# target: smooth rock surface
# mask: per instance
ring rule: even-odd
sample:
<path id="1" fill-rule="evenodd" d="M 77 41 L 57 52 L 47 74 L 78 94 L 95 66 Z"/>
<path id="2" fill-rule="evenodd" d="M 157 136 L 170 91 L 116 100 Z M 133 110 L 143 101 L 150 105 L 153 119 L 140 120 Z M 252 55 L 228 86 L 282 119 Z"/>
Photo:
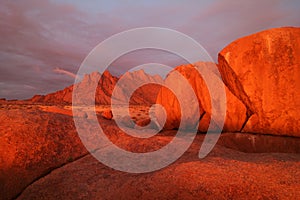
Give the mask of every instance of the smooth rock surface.
<path id="1" fill-rule="evenodd" d="M 300 28 L 277 28 L 268 30 L 244 37 L 233 42 L 223 49 L 219 55 L 219 69 L 222 75 L 223 80 L 233 94 L 243 102 L 251 116 L 245 125 L 243 132 L 253 132 L 257 133 L 296 136 L 300 136 L 300 47 Z"/>
<path id="2" fill-rule="evenodd" d="M 184 94 L 181 98 L 188 102 L 187 106 L 185 108 L 181 108 L 178 99 L 171 90 L 163 86 L 158 96 L 156 103 L 163 106 L 167 115 L 167 120 L 164 129 L 174 129 L 179 128 L 181 117 L 181 110 L 186 113 L 186 118 L 181 120 L 185 123 L 181 125 L 185 130 L 195 126 L 199 122 L 198 130 L 201 132 L 206 132 L 208 128 L 211 118 L 212 110 L 210 93 L 209 92 L 205 82 L 202 77 L 198 72 L 196 68 L 212 68 L 213 63 L 197 63 L 194 65 L 183 65 L 175 68 L 176 72 L 179 72 L 183 77 L 187 79 L 189 85 L 184 85 L 183 81 L 176 76 L 174 76 L 174 71 L 169 73 L 165 81 L 166 84 L 172 85 L 178 88 L 180 94 L 186 93 L 186 87 L 192 87 L 192 92 L 197 96 L 197 101 L 191 98 L 191 95 Z M 224 123 L 223 131 L 240 131 L 247 117 L 246 114 L 246 107 L 230 92 L 226 86 L 224 86 L 226 96 L 226 100 L 225 104 L 226 108 L 226 117 Z M 220 80 L 216 75 L 213 79 Z M 157 112 L 158 119 L 161 112 Z M 197 109 L 199 109 L 200 113 L 196 113 Z M 217 102 L 218 98 L 213 100 Z M 213 92 L 218 92 L 217 89 Z"/>

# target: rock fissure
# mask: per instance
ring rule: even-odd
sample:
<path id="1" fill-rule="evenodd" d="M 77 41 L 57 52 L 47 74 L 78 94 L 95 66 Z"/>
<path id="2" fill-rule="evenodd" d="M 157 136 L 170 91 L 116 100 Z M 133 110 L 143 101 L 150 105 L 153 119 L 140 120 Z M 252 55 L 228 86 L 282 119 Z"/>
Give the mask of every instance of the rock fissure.
<path id="1" fill-rule="evenodd" d="M 237 132 L 243 132 L 243 130 L 249 120 L 249 118 L 253 115 L 251 114 L 252 115 L 247 115 L 246 120 L 245 118 L 244 124 L 243 122 L 241 129 Z"/>
<path id="2" fill-rule="evenodd" d="M 65 166 L 74 162 L 81 159 L 90 154 L 91 153 L 86 153 L 76 158 L 70 162 L 67 162 L 60 165 L 59 166 L 50 168 L 47 172 L 44 173 L 37 177 L 24 187 L 24 189 L 11 199 L 18 199 L 19 195 L 20 197 L 24 191 L 29 187 L 36 182 L 52 173 L 54 171 Z"/>
<path id="3" fill-rule="evenodd" d="M 250 117 L 255 111 L 249 97 L 245 91 L 237 75 L 233 70 L 225 59 L 221 54 L 218 55 L 218 59 L 219 65 L 218 63 L 218 68 L 221 74 L 222 79 L 224 83 L 233 95 L 239 99 L 245 106 L 247 109 L 247 116 Z"/>

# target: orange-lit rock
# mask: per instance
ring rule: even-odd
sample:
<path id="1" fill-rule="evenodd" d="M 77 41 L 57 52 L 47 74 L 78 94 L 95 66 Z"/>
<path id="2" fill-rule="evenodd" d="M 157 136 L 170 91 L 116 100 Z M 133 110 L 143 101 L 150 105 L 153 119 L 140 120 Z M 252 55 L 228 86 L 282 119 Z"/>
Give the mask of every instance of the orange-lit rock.
<path id="1" fill-rule="evenodd" d="M 133 174 L 115 170 L 102 164 L 91 155 L 87 155 L 82 158 L 53 171 L 52 173 L 30 185 L 20 196 L 18 199 L 22 200 L 41 199 L 53 199 L 53 196 L 59 199 L 130 199 L 134 200 L 147 199 L 186 199 L 190 200 L 209 199 L 296 199 L 300 196 L 299 185 L 299 175 L 300 159 L 299 154 L 265 153 L 246 153 L 237 151 L 218 145 L 216 145 L 212 152 L 204 159 L 200 161 L 198 157 L 199 145 L 203 139 L 204 135 L 197 135 L 194 142 L 189 149 L 180 159 L 163 169 L 149 173 Z M 118 135 L 118 146 L 132 152 L 152 152 L 169 143 L 172 137 L 159 136 L 155 136 L 146 140 L 139 140 L 131 138 L 125 135 Z M 236 150 L 236 145 L 245 145 L 237 148 L 252 148 L 252 144 L 251 139 L 258 137 L 249 135 L 239 134 L 243 137 L 237 139 L 236 134 L 226 135 L 224 140 L 222 135 L 219 141 L 225 145 L 232 144 Z M 276 143 L 272 142 L 272 137 L 282 144 L 286 137 L 264 136 L 260 136 L 263 138 L 257 140 L 259 146 L 266 147 L 260 144 L 267 144 L 276 150 L 275 152 L 281 152 L 274 148 Z M 165 131 L 165 134 L 170 135 L 177 131 Z M 294 143 L 296 148 L 299 144 L 299 139 Z M 290 144 L 295 138 L 289 140 L 285 141 Z M 105 120 L 108 123 L 112 122 Z"/>
<path id="2" fill-rule="evenodd" d="M 106 166 L 87 153 L 80 143 L 71 117 L 67 115 L 57 114 L 58 109 L 49 109 L 45 112 L 39 111 L 40 105 L 23 104 L 23 102 L 9 102 L 9 104 L 3 104 L 0 111 L 0 176 L 0 199 L 58 199 L 141 199 L 141 197 L 148 199 L 246 199 L 250 196 L 256 199 L 262 198 L 271 199 L 297 199 L 300 193 L 298 176 L 300 164 L 300 156 L 299 151 L 300 138 L 258 135 L 242 133 L 228 133 L 222 134 L 217 144 L 209 155 L 203 160 L 198 159 L 199 149 L 205 135 L 198 134 L 189 149 L 175 162 L 161 170 L 139 174 L 122 172 Z M 106 120 L 99 116 L 99 122 L 109 140 L 124 150 L 137 153 L 154 152 L 169 144 L 173 139 L 177 131 L 163 131 L 156 135 L 146 139 L 133 137 L 120 130 L 113 120 Z M 99 135 L 87 134 L 90 142 L 94 143 Z M 85 125 L 92 124 L 91 120 L 83 120 L 83 130 L 89 132 Z M 98 127 L 89 127 L 92 134 L 97 131 Z M 178 147 L 186 143 L 185 138 L 179 142 Z M 112 159 L 118 162 L 118 156 L 111 155 Z M 98 145 L 94 144 L 96 149 L 100 150 Z M 137 107 L 140 109 L 147 110 L 146 108 Z M 162 155 L 166 158 L 170 154 Z"/>
<path id="3" fill-rule="evenodd" d="M 71 116 L 41 111 L 30 106 L 18 105 L 14 107 L 12 105 L 0 110 L 0 183 L 0 199 L 11 199 L 21 192 L 25 187 L 38 178 L 45 175 L 53 169 L 58 167 L 66 163 L 74 160 L 87 153 L 78 136 Z"/>
<path id="4" fill-rule="evenodd" d="M 193 91 L 197 98 L 198 102 L 194 102 L 191 98 L 191 95 L 187 95 L 183 98 L 189 102 L 188 108 L 184 108 L 184 112 L 187 112 L 187 118 L 183 120 L 184 124 L 183 128 L 193 127 L 199 122 L 198 130 L 201 132 L 206 132 L 208 128 L 209 124 L 211 120 L 211 98 L 206 85 L 202 77 L 198 72 L 195 67 L 201 68 L 202 67 L 209 67 L 216 64 L 210 63 L 197 63 L 194 65 L 183 65 L 174 69 L 179 73 L 188 80 L 189 85 L 192 87 Z M 241 128 L 246 119 L 246 107 L 230 92 L 225 85 L 226 100 L 226 115 L 224 127 L 223 131 L 240 131 Z M 165 129 L 175 129 L 179 127 L 181 116 L 181 109 L 178 100 L 169 88 L 163 87 L 160 91 L 156 103 L 161 104 L 165 108 L 167 115 L 167 120 L 164 126 Z M 170 72 L 165 81 L 171 85 L 175 85 L 177 87 L 183 87 L 183 83 L 177 78 L 178 77 L 173 76 L 174 72 Z M 199 106 L 200 114 L 196 112 L 198 106 Z M 185 88 L 181 89 L 185 91 Z"/>
<path id="5" fill-rule="evenodd" d="M 82 80 L 82 81 L 74 85 L 72 85 L 64 89 L 50 94 L 44 95 L 36 95 L 30 99 L 33 103 L 60 104 L 72 104 L 72 98 L 73 86 L 80 92 L 81 97 L 78 103 L 83 104 L 89 105 L 91 101 L 95 99 L 95 104 L 107 105 L 111 103 L 111 97 L 114 89 L 117 89 L 115 97 L 118 103 L 130 102 L 130 104 L 134 104 L 149 105 L 154 103 L 159 90 L 160 86 L 156 84 L 148 84 L 143 86 L 139 88 L 130 96 L 128 91 L 131 91 L 134 86 L 141 82 L 151 81 L 157 83 L 161 83 L 162 79 L 160 76 L 156 75 L 153 76 L 145 73 L 143 70 L 138 70 L 140 71 L 128 72 L 122 76 L 126 76 L 126 84 L 120 85 L 120 87 L 115 87 L 119 79 L 116 77 L 111 75 L 109 71 L 105 71 L 102 75 L 98 72 L 94 72 L 90 74 L 86 74 Z M 94 90 L 94 86 L 96 86 L 96 92 L 92 90 Z"/>
<path id="6" fill-rule="evenodd" d="M 124 125 L 126 127 L 133 128 L 135 125 L 134 121 L 132 120 L 130 116 L 125 116 L 123 117 L 122 117 L 121 121 L 121 125 Z"/>
<path id="7" fill-rule="evenodd" d="M 101 115 L 103 118 L 110 120 L 113 118 L 113 115 L 111 110 L 106 110 L 102 112 Z"/>
<path id="8" fill-rule="evenodd" d="M 300 64 L 300 28 L 277 28 L 258 33 L 236 40 L 221 51 L 219 55 L 219 68 L 225 83 L 233 94 L 242 101 L 248 110 L 248 114 L 252 114 L 242 131 L 247 132 L 251 132 L 269 134 L 300 136 Z"/>
<path id="9" fill-rule="evenodd" d="M 143 127 L 148 125 L 149 123 L 150 125 L 151 120 L 148 118 L 144 119 L 141 119 L 136 121 L 136 125 Z"/>
<path id="10" fill-rule="evenodd" d="M 130 104 L 135 104 L 146 105 L 155 103 L 158 93 L 161 87 L 159 84 L 162 84 L 163 80 L 162 79 L 159 75 L 150 75 L 146 74 L 143 70 L 140 70 L 132 72 L 127 72 L 120 77 L 120 79 L 124 79 L 122 83 L 122 85 L 120 85 L 122 92 L 125 96 L 124 100 L 121 99 L 121 102 L 125 100 L 130 102 Z M 137 86 L 137 85 L 141 86 L 130 96 L 129 95 L 133 88 Z M 148 84 L 143 84 L 145 83 L 150 83 Z"/>

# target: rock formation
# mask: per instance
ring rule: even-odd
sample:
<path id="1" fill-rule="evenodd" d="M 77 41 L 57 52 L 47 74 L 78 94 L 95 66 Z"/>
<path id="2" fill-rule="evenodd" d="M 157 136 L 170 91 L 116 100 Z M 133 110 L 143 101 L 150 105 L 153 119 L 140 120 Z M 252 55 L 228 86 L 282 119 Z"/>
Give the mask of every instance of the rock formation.
<path id="1" fill-rule="evenodd" d="M 193 65 L 183 65 L 178 67 L 167 76 L 165 82 L 178 87 L 183 86 L 183 82 L 173 75 L 175 72 L 179 72 L 183 77 L 187 79 L 195 94 L 199 102 L 192 101 L 192 99 L 188 99 L 191 95 L 183 97 L 189 101 L 189 107 L 184 108 L 183 112 L 187 112 L 188 119 L 183 119 L 184 124 L 183 128 L 188 129 L 194 126 L 199 122 L 198 130 L 201 132 L 206 132 L 208 128 L 211 118 L 212 111 L 211 110 L 211 98 L 207 87 L 202 77 L 198 72 L 196 68 L 211 67 L 215 63 L 200 63 L 200 62 Z M 230 92 L 225 85 L 225 90 L 227 102 L 226 118 L 223 130 L 230 132 L 234 131 L 238 131 L 242 128 L 243 124 L 246 119 L 246 107 Z M 175 129 L 179 127 L 181 115 L 181 109 L 178 100 L 171 90 L 164 87 L 160 91 L 157 100 L 156 104 L 161 104 L 165 109 L 167 114 L 167 118 L 166 123 L 164 126 L 165 129 Z M 200 113 L 197 114 L 196 112 L 198 105 Z M 186 90 L 186 88 L 182 88 L 182 90 Z"/>
<path id="2" fill-rule="evenodd" d="M 95 97 L 95 103 L 102 105 L 107 105 L 111 103 L 111 97 L 114 89 L 116 89 L 116 99 L 119 103 L 123 103 L 128 101 L 132 104 L 150 105 L 154 103 L 156 99 L 157 94 L 160 88 L 160 86 L 156 84 L 148 84 L 143 86 L 139 88 L 134 92 L 132 96 L 129 96 L 128 91 L 131 91 L 132 89 L 137 83 L 150 81 L 158 83 L 162 83 L 162 79 L 159 75 L 152 76 L 143 72 L 143 70 L 138 70 L 140 71 L 128 72 L 121 77 L 126 77 L 126 84 L 120 85 L 118 84 L 119 87 L 115 88 L 119 78 L 113 76 L 106 70 L 102 75 L 98 72 L 94 72 L 90 74 L 86 74 L 83 78 L 82 81 L 74 85 L 69 86 L 63 90 L 59 91 L 46 95 L 36 95 L 30 99 L 35 103 L 62 104 L 72 104 L 72 97 L 73 87 L 80 89 L 81 95 L 85 98 L 82 98 L 80 103 L 85 104 L 89 104 L 89 100 Z M 99 80 L 96 90 L 95 96 L 93 90 L 93 86 L 97 80 Z"/>
<path id="3" fill-rule="evenodd" d="M 90 155 L 82 144 L 78 135 L 71 116 L 67 113 L 62 113 L 59 109 L 40 111 L 40 105 L 15 104 L 15 101 L 0 108 L 0 153 L 0 199 L 52 199 L 53 195 L 57 199 L 139 199 L 144 198 L 153 199 L 246 199 L 250 196 L 257 199 L 263 197 L 267 199 L 296 199 L 299 195 L 299 175 L 300 159 L 299 150 L 300 138 L 285 137 L 230 133 L 231 134 L 222 134 L 218 143 L 213 150 L 204 160 L 200 161 L 198 157 L 199 145 L 203 142 L 204 134 L 197 135 L 192 145 L 182 157 L 167 167 L 150 173 L 134 174 L 122 172 L 106 166 Z M 177 131 L 164 131 L 152 137 L 145 139 L 133 137 L 120 130 L 113 120 L 106 120 L 99 116 L 99 121 L 107 137 L 114 144 L 127 151 L 138 153 L 157 151 L 171 142 Z M 99 136 L 93 137 L 87 136 L 92 144 Z M 118 156 L 111 155 L 114 160 L 118 163 Z M 85 125 L 92 123 L 88 120 L 83 120 Z M 91 133 L 96 132 L 97 127 L 91 129 Z M 137 124 L 146 125 L 146 119 L 143 123 L 137 122 Z M 184 144 L 186 140 L 182 139 L 179 145 Z M 100 150 L 96 143 L 94 150 Z M 265 153 L 259 154 L 263 152 L 274 152 L 271 154 Z"/>
<path id="4" fill-rule="evenodd" d="M 189 151 L 184 154 L 181 158 L 167 167 L 154 172 L 138 174 L 131 174 L 118 171 L 104 165 L 90 155 L 85 156 L 82 158 L 55 170 L 44 178 L 38 180 L 25 189 L 17 200 L 46 199 L 51 199 L 54 197 L 58 199 L 130 199 L 134 200 L 145 199 L 188 199 L 192 200 L 205 199 L 296 199 L 300 196 L 299 185 L 299 173 L 300 161 L 299 154 L 257 153 L 244 153 L 232 150 L 219 145 L 216 145 L 212 153 L 203 160 L 199 161 L 197 156 L 203 135 L 197 135 L 197 136 Z M 150 152 L 155 150 L 168 142 L 167 137 L 156 136 L 147 140 L 147 144 L 141 140 L 131 140 L 124 137 L 118 140 L 118 145 L 127 150 L 135 152 L 146 151 Z M 234 140 L 229 136 L 228 141 Z M 222 143 L 222 135 L 220 140 Z"/>
<path id="5" fill-rule="evenodd" d="M 105 119 L 111 120 L 113 117 L 112 111 L 110 110 L 106 110 L 102 112 L 101 116 Z"/>
<path id="6" fill-rule="evenodd" d="M 244 132 L 250 132 L 268 134 L 299 136 L 300 128 L 300 56 L 300 28 L 279 28 L 265 31 L 242 38 L 232 43 L 223 49 L 219 55 L 219 62 L 218 67 L 225 85 L 226 97 L 226 117 L 223 131 Z M 194 65 L 178 66 L 175 70 L 184 76 L 192 87 L 197 97 L 198 102 L 190 102 L 190 107 L 184 110 L 188 113 L 188 118 L 184 119 L 184 128 L 193 127 L 199 121 L 198 131 L 206 131 L 211 117 L 211 113 L 210 96 L 203 78 L 197 73 L 196 68 L 199 69 L 210 63 L 197 63 Z M 157 103 L 162 104 L 168 115 L 164 129 L 175 129 L 179 127 L 180 122 L 181 112 L 178 100 L 172 92 L 166 88 L 162 88 L 157 99 Z M 173 75 L 174 71 L 167 76 L 165 83 L 171 82 L 179 87 L 183 84 Z M 200 114 L 194 113 L 199 103 Z M 190 95 L 185 98 L 189 99 Z"/>
<path id="7" fill-rule="evenodd" d="M 246 105 L 249 114 L 249 118 L 243 129 L 244 132 L 250 132 L 282 135 L 299 136 L 300 128 L 300 56 L 300 28 L 277 28 L 258 33 L 236 40 L 221 51 L 219 55 L 219 69 L 222 75 L 223 80 L 232 93 Z"/>
<path id="8" fill-rule="evenodd" d="M 11 199 L 17 195 L 28 185 L 38 178 L 48 173 L 52 170 L 66 163 L 74 160 L 86 154 L 87 151 L 81 142 L 76 131 L 72 117 L 67 115 L 45 112 L 32 108 L 31 106 L 22 108 L 20 106 L 15 109 L 0 109 L 0 116 L 1 123 L 0 144 L 0 199 Z"/>
<path id="9" fill-rule="evenodd" d="M 163 79 L 158 75 L 151 76 L 147 74 L 142 70 L 137 70 L 139 71 L 125 73 L 121 78 L 126 78 L 126 86 L 121 86 L 123 93 L 128 94 L 131 89 L 137 85 L 141 84 L 141 86 L 135 91 L 131 97 L 127 96 L 130 100 L 130 104 L 140 104 L 144 105 L 151 104 L 155 103 L 158 93 L 161 87 L 162 86 L 158 85 L 163 83 Z M 142 84 L 149 82 L 151 83 L 143 85 Z"/>
<path id="10" fill-rule="evenodd" d="M 132 104 L 150 104 L 156 102 L 164 106 L 167 116 L 164 129 L 177 129 L 183 116 L 183 129 L 195 128 L 202 132 L 206 131 L 210 122 L 217 127 L 219 118 L 212 120 L 212 102 L 219 102 L 218 97 L 210 96 L 205 79 L 196 70 L 210 69 L 214 63 L 198 63 L 180 66 L 168 74 L 164 83 L 172 88 L 158 86 L 162 81 L 160 77 L 147 75 L 142 71 L 127 73 L 119 79 L 106 72 L 102 76 L 98 73 L 87 74 L 81 82 L 65 89 L 45 96 L 39 95 L 32 97 L 32 102 L 0 99 L 0 199 L 118 199 L 246 199 L 250 197 L 257 199 L 299 199 L 300 139 L 300 95 L 300 28 L 281 28 L 265 31 L 239 39 L 223 49 L 219 55 L 218 67 L 221 77 L 213 69 L 210 78 L 217 81 L 224 80 L 226 99 L 226 116 L 223 131 L 236 132 L 253 132 L 262 134 L 240 133 L 225 133 L 221 135 L 218 142 L 210 154 L 205 159 L 198 161 L 199 144 L 203 142 L 205 135 L 198 134 L 189 149 L 176 161 L 163 169 L 149 173 L 135 174 L 125 173 L 104 165 L 89 154 L 79 137 L 72 117 L 74 113 L 68 107 L 59 104 L 70 104 L 72 100 L 72 92 L 74 88 L 80 88 L 87 101 L 94 97 L 97 104 L 109 104 L 115 88 L 116 94 L 115 99 L 122 103 L 128 101 Z M 148 127 L 152 122 L 147 114 L 152 115 L 157 105 L 153 110 L 146 106 L 132 106 L 130 116 L 113 115 L 107 106 L 98 121 L 110 141 L 122 149 L 135 153 L 154 152 L 171 143 L 177 131 L 165 130 L 148 138 L 133 137 L 116 126 L 115 120 L 105 120 L 122 116 L 121 123 L 126 128 Z M 75 117 L 83 120 L 81 130 L 92 133 L 97 133 L 98 127 L 93 119 L 89 121 L 91 110 L 80 111 Z M 89 145 L 93 145 L 90 152 L 96 152 L 105 147 L 95 143 L 99 135 L 88 134 L 84 136 Z M 179 104 L 180 97 L 187 106 L 183 111 Z M 117 154 L 108 154 L 115 162 L 119 162 Z M 92 94 L 91 86 L 97 84 L 96 96 Z M 36 105 L 31 102 L 48 103 L 57 105 Z M 135 90 L 136 86 L 147 82 L 151 83 Z M 212 93 L 218 93 L 218 87 L 213 87 Z M 186 142 L 183 138 L 178 145 L 183 146 Z M 217 111 L 222 110 L 222 104 L 218 104 Z M 159 109 L 158 120 L 164 111 Z M 115 87 L 120 79 L 126 80 Z"/>

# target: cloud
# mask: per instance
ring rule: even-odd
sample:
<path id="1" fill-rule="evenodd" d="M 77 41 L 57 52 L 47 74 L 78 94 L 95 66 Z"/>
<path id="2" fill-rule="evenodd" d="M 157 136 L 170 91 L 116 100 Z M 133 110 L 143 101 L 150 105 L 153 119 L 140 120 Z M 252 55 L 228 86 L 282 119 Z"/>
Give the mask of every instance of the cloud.
<path id="1" fill-rule="evenodd" d="M 201 8 L 197 11 L 191 10 L 193 14 L 190 18 L 190 23 L 184 24 L 178 29 L 188 34 L 202 44 L 209 52 L 214 59 L 217 60 L 217 55 L 219 51 L 231 42 L 241 37 L 257 32 L 271 28 L 286 26 L 300 26 L 300 13 L 297 11 L 300 5 L 300 1 L 292 0 L 283 1 L 277 0 L 266 0 L 262 1 L 258 0 L 246 1 L 220 0 L 216 0 L 207 5 L 203 10 L 201 7 L 194 6 L 195 9 Z"/>
<path id="2" fill-rule="evenodd" d="M 60 74 L 53 72 L 57 66 L 64 66 L 65 71 L 76 72 L 88 49 L 84 37 L 81 35 L 83 31 L 77 32 L 70 27 L 75 24 L 80 31 L 79 27 L 85 26 L 85 23 L 77 19 L 84 15 L 71 6 L 59 5 L 54 4 L 49 1 L 40 1 L 30 0 L 26 2 L 22 1 L 4 1 L 1 6 L 0 11 L 0 60 L 1 64 L 0 71 L 1 82 L 0 89 L 0 96 L 8 98 L 20 98 L 18 99 L 28 98 L 36 94 L 43 94 L 55 91 L 73 83 L 73 79 L 67 79 Z"/>
<path id="3" fill-rule="evenodd" d="M 178 1 L 143 1 L 135 2 L 129 1 L 125 3 L 104 1 L 92 2 L 64 0 L 28 0 L 26 1 L 2 1 L 0 9 L 0 51 L 0 97 L 13 98 L 28 98 L 36 94 L 43 94 L 56 91 L 73 83 L 75 75 L 82 61 L 93 48 L 102 41 L 113 34 L 132 28 L 147 26 L 159 26 L 178 30 L 192 37 L 206 48 L 212 57 L 216 60 L 217 54 L 221 49 L 232 41 L 240 37 L 269 28 L 281 26 L 300 26 L 300 14 L 299 10 L 300 2 L 296 0 L 281 1 L 277 0 L 270 0 L 260 1 L 206 0 L 200 1 L 188 0 L 184 2 Z M 155 62 L 173 66 L 179 64 L 182 60 L 158 51 L 145 51 L 126 55 L 114 62 L 110 69 L 116 74 L 120 74 L 137 65 L 151 62 Z"/>
<path id="4" fill-rule="evenodd" d="M 57 67 L 58 68 L 56 68 L 52 71 L 62 74 L 64 74 L 75 79 L 77 77 L 76 74 L 73 73 L 69 71 L 61 69 Z"/>

